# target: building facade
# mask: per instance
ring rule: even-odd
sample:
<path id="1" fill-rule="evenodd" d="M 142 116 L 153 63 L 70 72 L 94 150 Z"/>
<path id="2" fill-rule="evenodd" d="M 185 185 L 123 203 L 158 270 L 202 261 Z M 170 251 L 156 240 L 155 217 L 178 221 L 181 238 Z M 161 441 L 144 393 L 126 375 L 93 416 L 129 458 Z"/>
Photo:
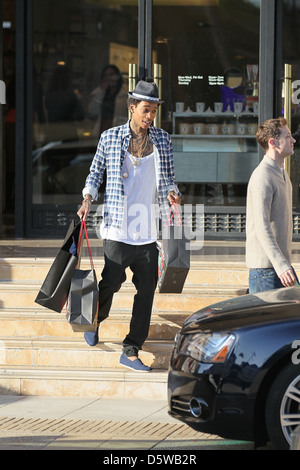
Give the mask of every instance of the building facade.
<path id="1" fill-rule="evenodd" d="M 243 239 L 245 235 L 245 211 L 247 183 L 252 172 L 263 156 L 254 139 L 258 123 L 268 118 L 283 115 L 289 104 L 292 132 L 297 137 L 300 120 L 300 39 L 299 34 L 300 2 L 296 0 L 63 0 L 2 0 L 1 76 L 6 88 L 6 103 L 1 104 L 1 205 L 2 211 L 1 236 L 30 237 L 61 237 L 82 200 L 81 193 L 101 132 L 109 127 L 123 123 L 128 119 L 127 95 L 138 79 L 153 80 L 157 82 L 164 100 L 157 123 L 172 135 L 176 176 L 186 205 L 204 204 L 204 215 L 201 222 L 206 238 Z M 297 144 L 290 164 L 290 172 L 294 190 L 294 225 L 295 239 L 300 231 L 298 223 L 299 191 L 299 148 Z M 99 223 L 99 212 L 95 205 L 88 221 L 90 229 Z M 291 78 L 287 78 L 285 64 L 291 64 Z M 286 82 L 292 95 L 282 96 Z M 100 187 L 100 205 L 103 191 Z"/>

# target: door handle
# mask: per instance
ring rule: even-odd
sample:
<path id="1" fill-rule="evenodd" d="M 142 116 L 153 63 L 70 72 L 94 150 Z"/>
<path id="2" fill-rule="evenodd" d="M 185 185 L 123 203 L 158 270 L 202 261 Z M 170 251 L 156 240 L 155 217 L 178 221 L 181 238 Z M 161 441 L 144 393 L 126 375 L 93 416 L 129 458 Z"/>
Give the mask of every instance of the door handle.
<path id="1" fill-rule="evenodd" d="M 156 84 L 158 88 L 159 96 L 160 100 L 162 97 L 162 65 L 160 64 L 154 64 L 154 81 Z M 161 127 L 161 105 L 160 107 L 159 105 L 157 114 L 154 121 L 155 128 L 156 127 Z"/>

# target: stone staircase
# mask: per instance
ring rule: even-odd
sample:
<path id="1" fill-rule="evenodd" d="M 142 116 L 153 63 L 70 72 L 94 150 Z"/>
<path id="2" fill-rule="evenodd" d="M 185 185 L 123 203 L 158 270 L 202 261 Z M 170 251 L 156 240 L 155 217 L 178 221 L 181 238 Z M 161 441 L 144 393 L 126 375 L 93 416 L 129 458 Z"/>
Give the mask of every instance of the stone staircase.
<path id="1" fill-rule="evenodd" d="M 64 310 L 59 314 L 37 305 L 34 300 L 54 257 L 35 258 L 23 256 L 14 257 L 10 256 L 0 259 L 0 394 L 65 396 L 130 397 L 154 399 L 165 399 L 167 395 L 167 370 L 175 336 L 183 322 L 190 314 L 209 304 L 245 293 L 247 284 L 248 272 L 243 261 L 220 261 L 209 258 L 192 256 L 190 271 L 182 294 L 156 294 L 149 336 L 140 355 L 141 359 L 153 368 L 151 373 L 143 374 L 129 371 L 118 364 L 122 346 L 122 340 L 128 332 L 134 288 L 132 284 L 130 271 L 119 293 L 115 295 L 110 317 L 101 324 L 99 344 L 93 348 L 86 345 L 82 333 L 74 333 L 66 320 Z M 102 256 L 96 256 L 94 262 L 99 280 L 102 268 Z M 89 264 L 88 258 L 83 258 L 81 267 L 88 268 Z"/>

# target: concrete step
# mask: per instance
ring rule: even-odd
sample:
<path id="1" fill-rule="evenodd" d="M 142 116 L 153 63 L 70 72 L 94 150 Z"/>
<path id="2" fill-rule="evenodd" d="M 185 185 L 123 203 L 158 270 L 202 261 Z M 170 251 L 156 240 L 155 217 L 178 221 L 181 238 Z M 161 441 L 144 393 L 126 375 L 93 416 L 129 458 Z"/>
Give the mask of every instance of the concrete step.
<path id="1" fill-rule="evenodd" d="M 69 368 L 69 367 L 106 369 L 107 368 L 124 369 L 119 363 L 119 359 L 122 351 L 122 342 L 113 338 L 100 341 L 97 346 L 91 348 L 85 342 L 83 338 L 49 338 L 41 337 L 26 338 L 22 337 L 14 338 L 6 337 L 0 337 L 0 365 L 9 367 L 14 366 L 39 367 L 47 368 L 45 367 Z M 173 341 L 169 341 L 147 340 L 143 346 L 143 350 L 138 354 L 145 364 L 156 369 L 163 369 L 167 370 L 173 346 Z"/>
<path id="2" fill-rule="evenodd" d="M 156 293 L 154 301 L 154 310 L 177 311 L 188 311 L 192 312 L 212 303 L 246 293 L 246 287 L 221 285 L 212 286 L 208 285 L 185 285 L 182 294 L 164 294 Z M 34 301 L 41 285 L 39 281 L 27 281 L 14 281 L 8 282 L 4 281 L 0 282 L 0 308 L 33 308 L 37 305 Z M 124 283 L 119 292 L 115 294 L 112 306 L 113 309 L 131 309 L 135 291 L 131 283 Z"/>
<path id="3" fill-rule="evenodd" d="M 71 327 L 66 321 L 64 309 L 60 314 L 39 306 L 34 301 L 41 285 L 47 274 L 61 243 L 57 241 L 50 246 L 48 241 L 37 241 L 37 255 L 35 255 L 35 245 L 28 241 L 17 241 L 10 247 L 15 256 L 11 256 L 9 243 L 5 245 L 5 255 L 0 260 L 0 394 L 9 393 L 28 395 L 117 397 L 124 398 L 129 397 L 167 399 L 167 371 L 176 333 L 186 318 L 196 311 L 212 303 L 240 295 L 245 293 L 248 281 L 248 271 L 242 260 L 236 261 L 230 259 L 219 261 L 217 257 L 191 257 L 191 266 L 182 294 L 161 294 L 157 292 L 155 296 L 149 336 L 140 354 L 142 361 L 153 368 L 152 372 L 143 374 L 130 371 L 120 366 L 119 361 L 122 348 L 122 340 L 128 332 L 132 306 L 135 290 L 131 282 L 132 274 L 128 268 L 127 278 L 120 291 L 115 295 L 110 316 L 101 326 L 98 345 L 93 348 L 86 345 L 82 333 L 74 333 Z M 103 266 L 103 257 L 96 247 L 100 241 L 96 240 L 94 250 L 98 255 L 94 259 L 98 280 L 100 280 Z M 89 259 L 85 256 L 80 264 L 83 269 L 89 269 Z M 29 253 L 34 256 L 24 256 Z"/>
<path id="4" fill-rule="evenodd" d="M 21 337 L 44 337 L 49 338 L 53 337 L 60 338 L 66 337 L 73 338 L 82 338 L 82 333 L 73 331 L 67 320 L 64 312 L 61 313 L 49 312 L 45 309 L 41 310 L 25 309 L 20 310 L 11 308 L 11 309 L 0 310 L 0 335 L 3 337 L 12 337 L 16 338 Z M 186 318 L 190 316 L 190 312 L 158 312 L 152 314 L 149 334 L 148 339 L 153 340 L 173 340 L 177 332 L 180 328 Z M 101 325 L 99 332 L 100 341 L 109 338 L 123 339 L 128 332 L 131 315 L 131 311 L 111 311 L 110 316 Z"/>
<path id="5" fill-rule="evenodd" d="M 244 286 L 248 284 L 248 270 L 242 262 L 229 262 L 203 261 L 191 260 L 191 267 L 186 280 L 186 285 L 209 285 L 214 286 L 219 285 Z M 53 258 L 7 258 L 5 259 L 0 259 L 0 277 L 1 281 L 38 281 L 41 285 L 45 278 L 53 261 Z M 100 280 L 103 266 L 103 258 L 96 258 L 94 261 L 98 280 Z M 89 269 L 90 266 L 88 258 L 83 258 L 81 265 L 82 269 Z M 127 282 L 131 282 L 132 273 L 129 268 L 127 271 Z"/>
<path id="6" fill-rule="evenodd" d="M 167 400 L 167 371 L 163 370 L 153 370 L 148 373 L 139 373 L 124 369 L 105 369 L 93 368 L 87 369 L 78 367 L 62 368 L 51 367 L 3 366 L 0 365 L 0 393 L 5 395 L 44 396 L 94 397 L 111 398 L 152 399 Z"/>

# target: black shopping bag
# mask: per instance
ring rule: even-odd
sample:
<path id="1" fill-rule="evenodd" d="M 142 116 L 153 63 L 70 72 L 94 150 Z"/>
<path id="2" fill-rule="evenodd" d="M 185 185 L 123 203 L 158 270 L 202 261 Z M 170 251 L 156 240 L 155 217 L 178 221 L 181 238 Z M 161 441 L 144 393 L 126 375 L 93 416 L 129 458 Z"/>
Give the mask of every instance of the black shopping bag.
<path id="1" fill-rule="evenodd" d="M 57 255 L 45 279 L 35 300 L 36 303 L 57 312 L 61 312 L 67 300 L 69 290 L 71 282 L 78 260 L 79 237 L 80 233 L 81 223 L 76 223 L 74 219 L 71 223 L 62 246 Z"/>
<path id="2" fill-rule="evenodd" d="M 174 225 L 168 225 L 168 230 L 164 230 L 165 234 L 162 241 L 159 251 L 158 270 L 158 289 L 160 293 L 181 293 L 190 267 L 190 260 L 189 239 L 185 236 L 186 227 L 184 231 L 182 224 L 177 221 Z"/>
<path id="3" fill-rule="evenodd" d="M 91 269 L 87 270 L 83 270 L 78 268 L 75 271 L 72 279 L 68 298 L 67 311 L 67 321 L 71 324 L 73 331 L 79 332 L 80 331 L 95 331 L 97 326 L 98 306 L 99 302 L 98 285 L 90 248 L 85 222 L 82 222 L 84 229 L 90 257 Z"/>

